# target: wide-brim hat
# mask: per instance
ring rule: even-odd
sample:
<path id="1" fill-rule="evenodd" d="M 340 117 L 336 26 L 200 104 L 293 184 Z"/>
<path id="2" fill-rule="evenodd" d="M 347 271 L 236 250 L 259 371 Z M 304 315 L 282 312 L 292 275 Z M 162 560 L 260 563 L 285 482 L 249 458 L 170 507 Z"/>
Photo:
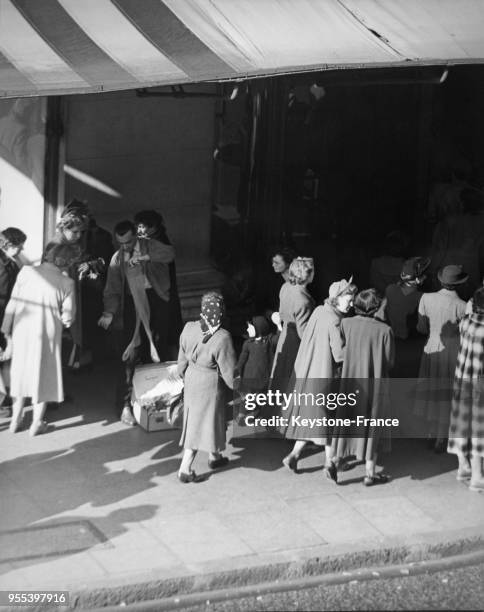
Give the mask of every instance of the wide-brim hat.
<path id="1" fill-rule="evenodd" d="M 459 265 L 449 265 L 446 266 L 438 272 L 438 277 L 439 281 L 443 284 L 450 285 L 455 285 L 465 283 L 468 279 L 468 275 L 463 271 L 463 266 Z"/>
<path id="2" fill-rule="evenodd" d="M 430 264 L 430 258 L 422 257 L 418 256 L 409 259 L 404 262 L 400 276 L 402 280 L 407 281 L 414 280 L 423 276 Z"/>

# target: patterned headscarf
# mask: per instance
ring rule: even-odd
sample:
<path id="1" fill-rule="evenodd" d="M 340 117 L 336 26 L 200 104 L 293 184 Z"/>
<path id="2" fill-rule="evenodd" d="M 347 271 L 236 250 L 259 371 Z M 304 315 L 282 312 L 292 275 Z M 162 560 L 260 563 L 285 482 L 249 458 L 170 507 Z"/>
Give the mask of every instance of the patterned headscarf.
<path id="1" fill-rule="evenodd" d="M 224 301 L 221 294 L 214 292 L 205 294 L 202 298 L 201 305 L 200 323 L 203 334 L 203 343 L 206 343 L 220 327 L 222 318 L 224 313 Z"/>

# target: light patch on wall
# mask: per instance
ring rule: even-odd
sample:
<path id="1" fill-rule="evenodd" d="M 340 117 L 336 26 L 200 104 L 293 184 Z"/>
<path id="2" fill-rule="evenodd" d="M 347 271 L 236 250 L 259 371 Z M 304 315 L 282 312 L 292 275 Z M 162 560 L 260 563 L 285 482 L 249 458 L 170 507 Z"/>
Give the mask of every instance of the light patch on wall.
<path id="1" fill-rule="evenodd" d="M 90 175 L 72 167 L 66 164 L 65 163 L 64 168 L 65 173 L 90 187 L 108 195 L 115 198 L 121 198 L 121 194 L 115 190 L 98 179 Z"/>

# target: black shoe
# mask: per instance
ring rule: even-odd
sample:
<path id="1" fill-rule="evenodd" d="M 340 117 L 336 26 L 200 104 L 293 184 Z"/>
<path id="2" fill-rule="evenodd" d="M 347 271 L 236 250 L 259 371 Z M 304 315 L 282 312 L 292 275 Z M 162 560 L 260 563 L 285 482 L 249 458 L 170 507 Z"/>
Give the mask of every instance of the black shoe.
<path id="1" fill-rule="evenodd" d="M 373 475 L 375 476 L 370 476 L 366 475 L 363 480 L 363 485 L 368 487 L 371 486 L 388 483 L 386 482 L 390 481 L 388 476 L 381 473 L 377 474 Z"/>
<path id="2" fill-rule="evenodd" d="M 331 461 L 330 465 L 325 467 L 324 471 L 326 478 L 332 481 L 337 484 L 338 480 L 338 474 L 336 465 L 332 462 Z"/>
<path id="3" fill-rule="evenodd" d="M 229 462 L 229 461 L 228 457 L 221 456 L 220 458 L 214 460 L 208 461 L 208 467 L 211 469 L 217 469 L 226 466 Z"/>
<path id="4" fill-rule="evenodd" d="M 181 483 L 187 483 L 196 482 L 197 478 L 197 477 L 196 473 L 192 471 L 193 472 L 187 473 L 189 474 L 182 472 L 178 472 L 177 476 Z"/>

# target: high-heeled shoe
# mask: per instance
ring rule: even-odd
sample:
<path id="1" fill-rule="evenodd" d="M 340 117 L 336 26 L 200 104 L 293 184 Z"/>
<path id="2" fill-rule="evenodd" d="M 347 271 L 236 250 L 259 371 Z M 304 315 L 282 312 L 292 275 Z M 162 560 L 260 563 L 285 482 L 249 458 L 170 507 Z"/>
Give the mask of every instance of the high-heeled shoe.
<path id="1" fill-rule="evenodd" d="M 470 479 L 472 475 L 471 468 L 469 467 L 462 467 L 464 468 L 460 468 L 457 470 L 456 479 L 461 482 L 464 482 Z"/>
<path id="2" fill-rule="evenodd" d="M 222 456 L 221 456 L 216 459 L 208 461 L 208 467 L 211 469 L 218 469 L 227 465 L 228 465 L 229 461 L 228 457 Z"/>
<path id="3" fill-rule="evenodd" d="M 178 479 L 183 483 L 188 483 L 195 482 L 197 478 L 196 473 L 192 471 L 189 473 L 181 472 L 180 470 L 177 475 Z"/>
<path id="4" fill-rule="evenodd" d="M 382 473 L 378 473 L 380 474 L 375 474 L 372 476 L 368 475 L 368 474 L 364 477 L 363 481 L 363 485 L 368 487 L 371 486 L 388 483 L 387 482 L 389 481 L 389 477 Z"/>
<path id="5" fill-rule="evenodd" d="M 338 474 L 337 467 L 334 462 L 331 462 L 330 464 L 324 467 L 324 473 L 327 479 L 333 481 L 336 485 L 338 481 Z"/>
<path id="6" fill-rule="evenodd" d="M 39 421 L 34 421 L 31 425 L 29 429 L 29 435 L 32 437 L 42 434 L 46 432 L 48 428 L 48 424 L 46 420 L 41 420 Z"/>
<path id="7" fill-rule="evenodd" d="M 297 467 L 298 459 L 292 455 L 287 455 L 282 461 L 282 463 L 285 467 L 294 472 L 297 473 Z"/>

